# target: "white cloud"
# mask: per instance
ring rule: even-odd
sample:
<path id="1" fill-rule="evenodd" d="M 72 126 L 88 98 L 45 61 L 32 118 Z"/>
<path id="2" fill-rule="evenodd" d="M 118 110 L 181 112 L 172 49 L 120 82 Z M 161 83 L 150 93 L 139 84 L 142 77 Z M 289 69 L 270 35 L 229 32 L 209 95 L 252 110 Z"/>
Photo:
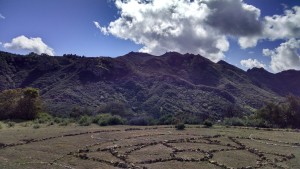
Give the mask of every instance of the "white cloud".
<path id="1" fill-rule="evenodd" d="M 249 37 L 240 37 L 238 40 L 238 42 L 242 49 L 251 48 L 249 47 L 254 47 L 256 46 L 258 41 L 260 38 L 259 36 L 253 36 Z"/>
<path id="2" fill-rule="evenodd" d="M 3 16 L 0 12 L 0 19 L 5 19 L 7 17 Z"/>
<path id="3" fill-rule="evenodd" d="M 266 65 L 262 63 L 255 59 L 249 59 L 245 60 L 241 60 L 240 63 L 241 65 L 249 69 L 254 68 L 252 67 L 265 68 L 266 66 Z"/>
<path id="4" fill-rule="evenodd" d="M 44 53 L 49 55 L 52 56 L 54 55 L 54 50 L 46 45 L 42 40 L 42 39 L 38 37 L 36 38 L 28 38 L 23 35 L 21 36 L 19 36 L 13 39 L 12 39 L 11 43 L 6 43 L 2 46 L 4 46 L 4 48 L 18 50 L 26 50 L 40 54 Z"/>
<path id="5" fill-rule="evenodd" d="M 101 26 L 98 22 L 94 21 L 93 22 L 97 29 L 98 28 L 104 35 L 108 35 L 109 34 L 106 28 L 105 27 L 101 27 Z"/>
<path id="6" fill-rule="evenodd" d="M 280 39 L 295 38 L 299 38 L 300 36 L 300 8 L 299 6 L 295 6 L 292 10 L 285 10 L 285 14 L 283 15 L 275 15 L 271 17 L 266 15 L 265 19 L 264 32 L 264 36 L 272 40 Z"/>
<path id="7" fill-rule="evenodd" d="M 274 41 L 272 40 L 285 39 L 296 38 L 300 38 L 300 6 L 296 6 L 291 9 L 286 9 L 283 15 L 281 15 L 265 16 L 262 22 L 263 27 L 262 32 L 262 34 L 260 35 L 243 36 L 239 38 L 239 43 L 242 48 L 256 47 L 258 39 L 268 39 Z"/>
<path id="8" fill-rule="evenodd" d="M 120 13 L 120 17 L 113 21 L 106 27 L 101 27 L 98 22 L 94 22 L 95 26 L 105 35 L 109 34 L 119 38 L 132 41 L 143 46 L 140 51 L 159 55 L 167 51 L 176 51 L 182 53 L 189 53 L 200 54 L 214 61 L 217 61 L 224 58 L 224 54 L 229 48 L 229 43 L 226 36 L 252 36 L 261 34 L 261 25 L 259 21 L 260 10 L 239 0 L 193 0 L 195 1 L 182 0 L 115 0 L 115 4 Z"/>
<path id="9" fill-rule="evenodd" d="M 271 58 L 270 68 L 275 72 L 279 72 L 285 70 L 291 69 L 300 70 L 300 52 L 299 54 L 300 46 L 300 40 L 298 40 L 294 38 L 291 39 L 283 43 L 278 47 L 273 50 L 267 49 L 263 49 L 263 54 L 266 56 L 270 56 Z"/>

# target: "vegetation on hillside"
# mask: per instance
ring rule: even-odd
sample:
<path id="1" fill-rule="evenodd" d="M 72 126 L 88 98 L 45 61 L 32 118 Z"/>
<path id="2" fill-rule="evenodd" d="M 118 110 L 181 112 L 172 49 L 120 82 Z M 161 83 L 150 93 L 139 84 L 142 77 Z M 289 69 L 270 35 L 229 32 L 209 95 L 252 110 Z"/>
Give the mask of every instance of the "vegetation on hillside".
<path id="1" fill-rule="evenodd" d="M 247 115 L 254 109 L 260 108 L 264 102 L 276 102 L 281 101 L 283 95 L 288 92 L 296 93 L 300 83 L 293 78 L 293 86 L 285 88 L 277 88 L 285 92 L 273 91 L 261 84 L 262 80 L 256 80 L 253 72 L 246 72 L 223 61 L 218 63 L 212 62 L 199 55 L 185 54 L 170 52 L 158 57 L 147 54 L 133 52 L 118 58 L 100 57 L 93 58 L 76 56 L 71 54 L 60 57 L 51 57 L 44 55 L 31 54 L 22 56 L 4 52 L 0 52 L 0 91 L 15 88 L 33 87 L 39 88 L 45 110 L 53 116 L 77 118 L 84 114 L 91 116 L 99 114 L 108 113 L 126 118 L 132 117 L 136 119 L 141 116 L 147 117 L 151 122 L 151 118 L 158 119 L 163 116 L 176 116 L 176 114 L 185 114 L 183 120 L 193 124 L 199 124 L 211 116 L 214 121 L 226 117 L 233 116 L 237 112 Z M 279 85 L 282 78 L 290 81 L 289 74 L 281 74 L 281 76 L 274 75 L 274 79 L 280 79 L 273 83 Z M 300 72 L 291 72 L 292 76 L 297 76 Z M 171 121 L 164 122 L 175 124 Z"/>

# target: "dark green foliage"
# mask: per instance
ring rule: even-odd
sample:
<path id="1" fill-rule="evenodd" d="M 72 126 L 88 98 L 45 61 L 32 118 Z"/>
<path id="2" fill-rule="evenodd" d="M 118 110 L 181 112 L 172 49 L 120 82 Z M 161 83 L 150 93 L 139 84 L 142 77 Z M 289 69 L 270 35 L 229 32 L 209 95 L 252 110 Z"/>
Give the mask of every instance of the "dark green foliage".
<path id="1" fill-rule="evenodd" d="M 8 128 L 13 127 L 15 126 L 15 122 L 8 121 L 7 123 L 7 127 L 10 127 Z"/>
<path id="2" fill-rule="evenodd" d="M 71 120 L 66 118 L 61 119 L 59 120 L 60 122 L 59 121 L 59 126 L 68 126 L 71 122 Z"/>
<path id="3" fill-rule="evenodd" d="M 158 123 L 161 125 L 169 125 L 174 124 L 178 121 L 177 120 L 174 116 L 175 115 L 169 114 L 165 115 L 163 115 L 163 116 L 159 118 Z"/>
<path id="4" fill-rule="evenodd" d="M 226 118 L 224 119 L 224 123 L 225 125 L 234 126 L 245 126 L 245 123 L 243 119 L 237 117 L 234 117 L 230 118 Z"/>
<path id="5" fill-rule="evenodd" d="M 53 119 L 54 123 L 60 123 L 64 120 L 62 118 L 56 117 Z"/>
<path id="6" fill-rule="evenodd" d="M 39 129 L 40 127 L 40 125 L 36 124 L 34 126 L 33 124 L 33 129 Z"/>
<path id="7" fill-rule="evenodd" d="M 82 126 L 88 126 L 92 124 L 92 120 L 91 117 L 84 115 L 86 116 L 81 116 L 81 117 L 78 122 L 79 125 Z"/>
<path id="8" fill-rule="evenodd" d="M 185 128 L 185 124 L 183 123 L 179 123 L 175 125 L 176 130 L 184 130 Z"/>
<path id="9" fill-rule="evenodd" d="M 269 103 L 258 111 L 257 114 L 257 118 L 265 121 L 265 124 L 269 124 L 269 127 L 275 127 L 286 128 L 284 127 L 300 128 L 300 98 L 291 95 L 286 98 L 286 102 L 282 103 L 274 104 L 276 103 Z"/>
<path id="10" fill-rule="evenodd" d="M 204 126 L 208 128 L 212 127 L 213 126 L 213 122 L 209 120 L 205 120 L 203 123 Z"/>
<path id="11" fill-rule="evenodd" d="M 100 114 L 96 116 L 92 121 L 97 124 L 101 126 L 114 125 L 118 125 L 125 124 L 125 120 L 120 117 L 120 116 L 108 114 Z"/>
<path id="12" fill-rule="evenodd" d="M 122 117 L 131 116 L 130 107 L 129 109 L 128 105 L 123 102 L 119 101 L 112 101 L 114 102 L 109 102 L 101 106 L 98 111 L 98 114 L 102 114 L 109 113 L 109 114 L 122 116 Z"/>
<path id="13" fill-rule="evenodd" d="M 37 89 L 31 88 L 27 88 L 23 89 L 13 89 L 2 91 L 0 94 L 0 119 L 16 119 L 31 120 L 36 118 L 38 114 L 38 113 L 41 109 L 41 105 L 39 96 L 39 92 Z"/>
<path id="14" fill-rule="evenodd" d="M 145 126 L 156 125 L 158 122 L 154 119 L 151 117 L 136 117 L 131 119 L 128 121 L 129 126 L 130 125 Z"/>
<path id="15" fill-rule="evenodd" d="M 44 123 L 51 122 L 53 119 L 53 117 L 47 113 L 43 112 L 40 113 L 39 112 L 35 121 L 38 123 L 43 124 Z"/>
<path id="16" fill-rule="evenodd" d="M 74 106 L 76 107 L 73 107 L 71 112 L 70 115 L 71 118 L 76 118 L 74 119 L 80 118 L 80 117 L 85 115 L 90 116 L 94 115 L 93 114 L 93 111 L 86 107 L 82 108 L 78 106 Z"/>
<path id="17" fill-rule="evenodd" d="M 248 118 L 245 120 L 245 122 L 246 126 L 255 127 L 259 127 L 266 128 L 270 127 L 270 124 L 269 124 L 264 120 L 260 118 L 252 117 Z"/>

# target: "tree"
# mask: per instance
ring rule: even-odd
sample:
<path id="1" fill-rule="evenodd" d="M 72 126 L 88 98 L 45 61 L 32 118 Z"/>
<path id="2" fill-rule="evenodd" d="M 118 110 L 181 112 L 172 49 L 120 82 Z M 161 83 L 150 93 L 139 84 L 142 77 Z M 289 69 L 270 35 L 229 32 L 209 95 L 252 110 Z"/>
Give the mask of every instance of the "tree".
<path id="1" fill-rule="evenodd" d="M 18 102 L 22 95 L 22 89 L 12 89 L 8 90 L 5 90 L 0 93 L 0 119 L 8 119 L 11 117 L 17 106 Z"/>
<path id="2" fill-rule="evenodd" d="M 19 100 L 17 108 L 16 107 L 15 118 L 17 118 L 27 120 L 35 119 L 37 116 L 38 112 L 40 109 L 39 91 L 37 89 L 31 88 L 25 88 L 23 92 L 23 97 Z"/>
<path id="3" fill-rule="evenodd" d="M 257 118 L 263 119 L 266 123 L 270 125 L 269 127 L 280 127 L 282 128 L 287 127 L 300 128 L 300 98 L 292 95 L 289 95 L 284 103 L 276 103 L 278 104 L 273 103 L 269 103 L 258 111 L 257 114 Z"/>
<path id="4" fill-rule="evenodd" d="M 30 88 L 27 88 L 23 89 L 14 89 L 6 90 L 0 93 L 0 119 L 19 119 L 30 120 L 36 118 L 41 108 L 39 93 L 38 89 Z"/>

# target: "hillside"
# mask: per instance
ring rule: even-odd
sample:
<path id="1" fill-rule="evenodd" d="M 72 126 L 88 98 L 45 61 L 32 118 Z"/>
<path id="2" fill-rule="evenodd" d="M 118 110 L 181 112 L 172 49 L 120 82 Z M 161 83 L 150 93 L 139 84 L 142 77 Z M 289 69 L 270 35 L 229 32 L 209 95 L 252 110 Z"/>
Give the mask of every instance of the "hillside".
<path id="1" fill-rule="evenodd" d="M 88 112 L 94 113 L 106 106 L 124 110 L 128 114 L 120 114 L 126 116 L 146 116 L 159 117 L 166 114 L 188 114 L 191 118 L 196 117 L 203 119 L 209 116 L 217 118 L 236 112 L 249 113 L 253 110 L 259 108 L 266 102 L 282 100 L 282 96 L 292 93 L 300 96 L 300 71 L 287 71 L 276 74 L 270 73 L 262 69 L 255 68 L 246 72 L 223 61 L 215 63 L 199 55 L 185 54 L 170 52 L 160 56 L 155 56 L 143 53 L 136 53 L 132 52 L 118 58 L 100 57 L 94 58 L 80 57 L 73 55 L 66 55 L 62 57 L 51 57 L 44 55 L 31 54 L 24 56 L 1 52 L 0 57 L 0 91 L 12 88 L 34 87 L 40 89 L 45 108 L 52 114 L 67 116 L 75 108 Z"/>

